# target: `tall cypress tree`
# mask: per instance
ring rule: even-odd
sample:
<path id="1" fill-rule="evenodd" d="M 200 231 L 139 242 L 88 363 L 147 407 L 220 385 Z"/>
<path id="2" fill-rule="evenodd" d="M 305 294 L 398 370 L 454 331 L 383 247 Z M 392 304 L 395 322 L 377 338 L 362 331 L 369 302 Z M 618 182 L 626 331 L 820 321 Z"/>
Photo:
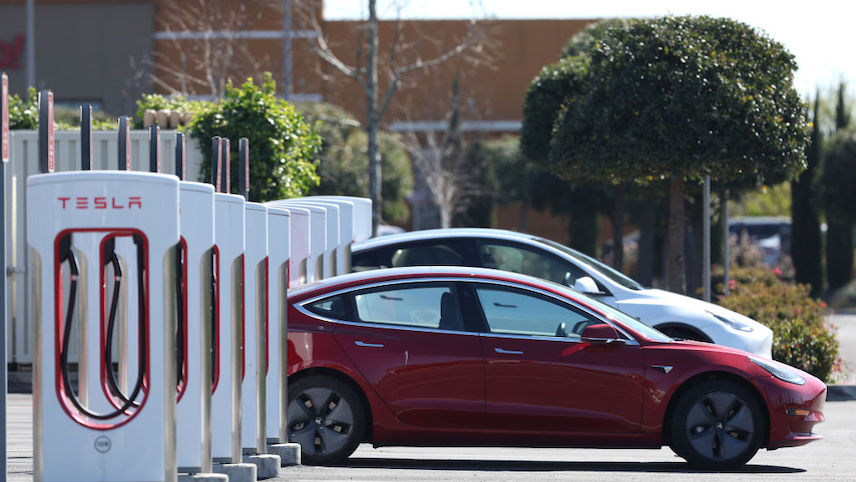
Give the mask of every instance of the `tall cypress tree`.
<path id="1" fill-rule="evenodd" d="M 829 291 L 833 292 L 845 285 L 852 279 L 853 265 L 853 238 L 852 231 L 853 223 L 849 216 L 842 215 L 848 210 L 836 209 L 835 203 L 841 201 L 836 195 L 828 191 L 824 198 L 827 223 L 827 239 L 826 252 L 827 284 Z M 850 124 L 850 116 L 845 104 L 845 86 L 843 82 L 839 85 L 836 108 L 836 132 L 840 132 Z M 834 168 L 824 161 L 824 171 Z"/>
<path id="2" fill-rule="evenodd" d="M 807 168 L 791 185 L 792 207 L 792 235 L 791 254 L 795 270 L 796 282 L 811 285 L 811 295 L 815 297 L 819 296 L 823 287 L 822 264 L 822 245 L 816 191 L 815 179 L 818 166 L 820 162 L 821 134 L 819 127 L 819 113 L 820 97 L 819 90 L 816 94 L 812 117 L 813 125 L 809 144 L 806 151 L 807 163 Z"/>

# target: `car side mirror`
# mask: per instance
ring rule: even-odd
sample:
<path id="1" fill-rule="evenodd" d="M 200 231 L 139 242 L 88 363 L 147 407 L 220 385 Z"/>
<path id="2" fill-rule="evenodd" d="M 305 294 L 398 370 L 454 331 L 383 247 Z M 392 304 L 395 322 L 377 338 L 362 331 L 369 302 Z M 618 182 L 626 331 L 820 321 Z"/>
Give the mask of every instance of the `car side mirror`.
<path id="1" fill-rule="evenodd" d="M 592 342 L 609 343 L 620 340 L 618 333 L 611 325 L 604 323 L 590 325 L 585 328 L 581 334 L 582 341 Z"/>
<path id="2" fill-rule="evenodd" d="M 596 283 L 591 277 L 585 276 L 577 279 L 574 284 L 573 288 L 578 291 L 582 293 L 592 295 L 602 294 Z"/>

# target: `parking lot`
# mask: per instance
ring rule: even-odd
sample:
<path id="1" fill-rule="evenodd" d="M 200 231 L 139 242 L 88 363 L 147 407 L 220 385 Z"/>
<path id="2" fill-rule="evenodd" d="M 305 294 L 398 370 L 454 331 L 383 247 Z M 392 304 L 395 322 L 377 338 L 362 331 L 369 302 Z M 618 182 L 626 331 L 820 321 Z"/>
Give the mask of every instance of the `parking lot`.
<path id="1" fill-rule="evenodd" d="M 716 473 L 692 471 L 668 449 L 651 450 L 494 448 L 403 448 L 395 447 L 375 449 L 364 443 L 344 465 L 333 467 L 300 466 L 280 469 L 280 478 L 268 480 L 455 480 L 615 480 L 620 478 L 624 481 L 698 478 L 740 480 L 856 480 L 856 401 L 826 403 L 827 421 L 818 427 L 825 439 L 804 447 L 760 452 L 742 470 L 726 473 Z M 15 394 L 9 398 L 9 481 L 32 481 L 31 396 Z"/>

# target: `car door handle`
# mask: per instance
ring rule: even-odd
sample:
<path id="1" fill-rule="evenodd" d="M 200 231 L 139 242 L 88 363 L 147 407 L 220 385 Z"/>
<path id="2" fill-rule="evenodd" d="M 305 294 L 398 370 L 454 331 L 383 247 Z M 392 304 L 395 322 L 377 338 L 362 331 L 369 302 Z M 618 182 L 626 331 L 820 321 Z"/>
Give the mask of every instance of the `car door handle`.
<path id="1" fill-rule="evenodd" d="M 380 348 L 384 347 L 384 344 L 380 344 L 368 343 L 360 341 L 355 341 L 354 344 L 360 347 Z"/>
<path id="2" fill-rule="evenodd" d="M 525 353 L 522 351 L 512 350 L 508 350 L 501 348 L 494 348 L 494 349 L 496 353 L 504 354 L 508 354 L 521 355 Z"/>

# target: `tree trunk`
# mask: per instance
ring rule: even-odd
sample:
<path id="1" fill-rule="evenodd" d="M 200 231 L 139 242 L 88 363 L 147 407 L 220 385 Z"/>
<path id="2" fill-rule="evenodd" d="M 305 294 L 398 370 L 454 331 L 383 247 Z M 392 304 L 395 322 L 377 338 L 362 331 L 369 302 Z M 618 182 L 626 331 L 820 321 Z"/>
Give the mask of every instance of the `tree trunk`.
<path id="1" fill-rule="evenodd" d="M 677 174 L 672 177 L 670 185 L 669 217 L 667 238 L 666 267 L 667 289 L 674 292 L 685 293 L 684 252 L 684 231 L 685 227 L 684 190 L 684 182 L 682 176 Z"/>
<path id="2" fill-rule="evenodd" d="M 656 225 L 656 208 L 654 204 L 646 201 L 641 208 L 640 217 L 640 233 L 638 245 L 636 267 L 636 279 L 644 286 L 652 286 L 654 274 L 654 264 L 655 258 L 654 241 Z"/>
<path id="3" fill-rule="evenodd" d="M 624 226 L 625 204 L 625 185 L 621 184 L 616 186 L 613 210 L 612 218 L 613 226 L 613 266 L 616 270 L 624 272 L 624 259 L 623 244 Z"/>
<path id="4" fill-rule="evenodd" d="M 381 222 L 382 204 L 381 181 L 382 177 L 380 156 L 378 146 L 378 134 L 380 119 L 378 100 L 378 75 L 377 71 L 378 39 L 378 20 L 376 12 L 376 0 L 369 0 L 368 43 L 368 49 L 366 70 L 367 120 L 369 171 L 369 194 L 372 201 L 372 226 L 373 236 L 377 236 L 379 226 Z"/>
<path id="5" fill-rule="evenodd" d="M 570 242 L 570 246 L 575 249 L 591 256 L 597 257 L 598 221 L 598 217 L 596 213 L 592 212 L 588 213 L 572 216 L 569 224 Z"/>

